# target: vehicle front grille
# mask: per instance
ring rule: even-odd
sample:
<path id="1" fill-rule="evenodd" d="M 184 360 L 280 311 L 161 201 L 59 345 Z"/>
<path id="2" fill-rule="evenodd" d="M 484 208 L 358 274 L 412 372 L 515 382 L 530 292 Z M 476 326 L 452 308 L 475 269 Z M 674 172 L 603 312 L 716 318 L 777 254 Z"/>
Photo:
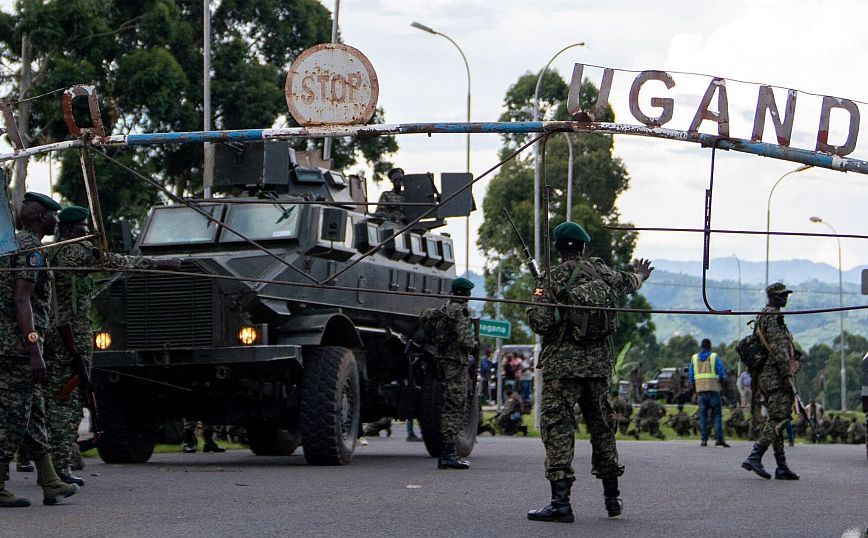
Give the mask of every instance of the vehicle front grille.
<path id="1" fill-rule="evenodd" d="M 185 275 L 140 274 L 116 284 L 124 288 L 126 310 L 127 348 L 134 348 L 193 347 L 211 345 L 213 340 L 214 281 L 210 278 Z M 196 265 L 185 263 L 180 271 L 203 273 Z"/>

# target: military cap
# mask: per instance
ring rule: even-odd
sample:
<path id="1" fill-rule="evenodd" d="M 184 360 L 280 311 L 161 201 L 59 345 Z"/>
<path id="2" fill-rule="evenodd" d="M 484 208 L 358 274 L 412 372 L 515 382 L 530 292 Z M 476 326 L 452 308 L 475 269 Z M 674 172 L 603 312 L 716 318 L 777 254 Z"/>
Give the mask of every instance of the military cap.
<path id="1" fill-rule="evenodd" d="M 405 173 L 403 169 L 399 167 L 398 168 L 394 168 L 389 170 L 387 173 L 387 177 L 392 180 L 393 176 L 399 173 L 403 176 Z"/>
<path id="2" fill-rule="evenodd" d="M 468 292 L 474 288 L 474 284 L 469 280 L 465 278 L 460 277 L 453 280 L 451 286 L 452 292 Z"/>
<path id="3" fill-rule="evenodd" d="M 84 221 L 88 219 L 90 215 L 90 211 L 86 208 L 81 206 L 71 205 L 61 210 L 58 214 L 59 221 L 63 223 L 74 223 Z"/>
<path id="4" fill-rule="evenodd" d="M 44 194 L 33 192 L 26 192 L 24 196 L 24 201 L 28 201 L 35 202 L 52 211 L 60 211 L 62 208 L 61 204 L 57 202 L 50 197 Z"/>
<path id="5" fill-rule="evenodd" d="M 765 290 L 767 295 L 784 295 L 789 294 L 794 292 L 787 289 L 783 283 L 778 282 L 770 285 Z"/>
<path id="6" fill-rule="evenodd" d="M 591 241 L 590 237 L 584 229 L 579 225 L 573 222 L 563 222 L 554 229 L 554 237 L 556 241 L 561 240 L 578 241 L 587 243 Z"/>

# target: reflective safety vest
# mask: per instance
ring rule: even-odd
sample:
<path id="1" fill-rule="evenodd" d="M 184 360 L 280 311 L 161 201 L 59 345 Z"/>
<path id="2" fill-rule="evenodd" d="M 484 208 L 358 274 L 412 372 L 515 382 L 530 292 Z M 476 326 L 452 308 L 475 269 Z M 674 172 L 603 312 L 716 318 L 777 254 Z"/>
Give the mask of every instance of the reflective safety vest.
<path id="1" fill-rule="evenodd" d="M 705 392 L 709 391 L 716 392 L 721 392 L 722 388 L 716 371 L 717 353 L 711 353 L 709 357 L 704 361 L 700 361 L 698 353 L 692 356 L 692 360 L 695 388 L 696 392 Z"/>

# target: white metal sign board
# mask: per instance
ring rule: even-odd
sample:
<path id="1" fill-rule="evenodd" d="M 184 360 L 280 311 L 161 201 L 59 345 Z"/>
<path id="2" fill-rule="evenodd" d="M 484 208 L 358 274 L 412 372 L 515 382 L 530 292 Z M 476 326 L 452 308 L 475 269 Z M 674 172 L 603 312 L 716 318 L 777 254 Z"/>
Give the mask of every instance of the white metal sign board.
<path id="1" fill-rule="evenodd" d="M 364 124 L 374 115 L 379 89 L 377 76 L 369 60 L 358 50 L 347 45 L 327 43 L 314 46 L 301 53 L 291 65 L 286 81 L 285 92 L 288 108 L 293 118 L 302 126 Z"/>

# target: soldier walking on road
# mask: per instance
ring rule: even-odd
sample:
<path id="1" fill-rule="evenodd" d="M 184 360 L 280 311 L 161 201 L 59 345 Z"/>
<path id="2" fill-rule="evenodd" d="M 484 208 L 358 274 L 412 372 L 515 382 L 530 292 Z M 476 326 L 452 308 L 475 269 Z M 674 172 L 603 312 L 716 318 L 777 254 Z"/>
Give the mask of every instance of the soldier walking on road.
<path id="1" fill-rule="evenodd" d="M 747 459 L 742 463 L 742 467 L 768 480 L 772 476 L 764 469 L 761 460 L 768 448 L 772 446 L 777 466 L 774 477 L 779 480 L 798 480 L 799 476 L 790 470 L 785 459 L 784 446 L 784 431 L 791 418 L 791 412 L 794 402 L 794 396 L 790 382 L 791 376 L 798 371 L 798 360 L 793 346 L 792 337 L 784 321 L 784 317 L 780 310 L 787 305 L 788 295 L 793 291 L 786 289 L 783 283 L 774 283 L 766 288 L 768 303 L 756 320 L 756 334 L 768 352 L 768 356 L 758 375 L 758 389 L 764 397 L 768 415 L 759 437 Z"/>
<path id="2" fill-rule="evenodd" d="M 62 206 L 46 195 L 27 192 L 19 213 L 21 229 L 15 236 L 20 252 L 0 258 L 0 267 L 18 269 L 13 272 L 0 272 L 0 383 L 4 388 L 0 393 L 0 507 L 22 507 L 30 505 L 30 501 L 4 489 L 8 478 L 8 467 L 16 451 L 23 445 L 34 460 L 37 471 L 37 482 L 43 489 L 43 504 L 52 505 L 76 493 L 79 489 L 77 485 L 63 483 L 56 473 L 49 453 L 45 421 L 45 408 L 41 384 L 46 380 L 46 364 L 43 358 L 44 338 L 50 327 L 51 274 L 45 270 L 49 265 L 41 241 L 44 236 L 54 234 L 57 227 L 57 212 Z"/>
<path id="3" fill-rule="evenodd" d="M 464 278 L 457 278 L 452 281 L 451 292 L 463 299 L 450 299 L 441 310 L 426 310 L 423 314 L 422 325 L 425 331 L 426 340 L 437 346 L 437 373 L 442 387 L 443 399 L 440 428 L 441 440 L 441 452 L 438 462 L 438 469 L 469 469 L 469 462 L 459 459 L 457 454 L 456 439 L 465 426 L 467 399 L 467 385 L 469 361 L 469 355 L 478 352 L 477 342 L 471 330 L 470 312 L 466 302 L 475 284 Z"/>
<path id="4" fill-rule="evenodd" d="M 530 306 L 527 312 L 532 329 L 542 336 L 542 351 L 538 366 L 542 370 L 541 435 L 546 451 L 546 476 L 551 486 L 551 503 L 546 507 L 528 512 L 528 519 L 540 521 L 574 522 L 570 499 L 570 490 L 575 479 L 572 465 L 577 424 L 572 410 L 577 401 L 589 431 L 592 448 L 592 474 L 603 481 L 606 512 L 611 517 L 620 515 L 622 508 L 617 478 L 623 474 L 624 467 L 618 464 L 615 436 L 617 426 L 613 409 L 608 400 L 608 389 L 613 367 L 613 353 L 608 336 L 614 332 L 614 316 L 612 311 L 587 309 L 557 309 L 545 306 Z M 541 277 L 534 292 L 534 302 L 606 307 L 614 306 L 619 299 L 637 290 L 653 271 L 649 261 L 639 260 L 632 272 L 615 271 L 598 258 L 582 259 L 584 248 L 591 238 L 582 227 L 567 221 L 554 229 L 555 245 L 563 261 Z"/>

